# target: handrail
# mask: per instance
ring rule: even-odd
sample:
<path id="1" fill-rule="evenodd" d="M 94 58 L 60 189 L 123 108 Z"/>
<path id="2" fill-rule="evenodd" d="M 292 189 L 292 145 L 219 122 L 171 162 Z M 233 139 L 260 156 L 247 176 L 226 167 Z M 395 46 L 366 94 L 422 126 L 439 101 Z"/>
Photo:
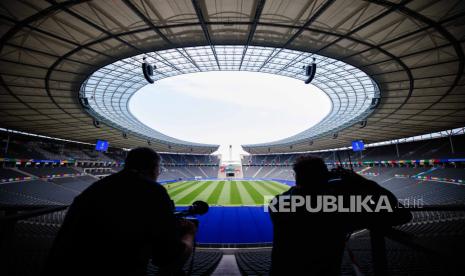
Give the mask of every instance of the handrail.
<path id="1" fill-rule="evenodd" d="M 415 242 L 412 239 L 413 235 L 397 229 L 391 228 L 389 229 L 385 229 L 381 231 L 377 230 L 368 229 L 370 232 L 372 254 L 374 273 L 377 276 L 382 276 L 387 275 L 387 262 L 386 247 L 384 238 L 388 238 L 411 248 L 442 258 L 441 254 L 433 250 Z M 465 211 L 465 205 L 426 205 L 421 207 L 407 208 L 408 210 L 413 212 L 428 211 Z"/>

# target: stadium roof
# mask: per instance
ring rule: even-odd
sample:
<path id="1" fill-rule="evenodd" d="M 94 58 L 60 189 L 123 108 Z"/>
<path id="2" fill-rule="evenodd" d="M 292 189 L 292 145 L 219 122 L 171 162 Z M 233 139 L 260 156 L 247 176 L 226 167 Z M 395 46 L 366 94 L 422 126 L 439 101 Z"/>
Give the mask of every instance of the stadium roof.
<path id="1" fill-rule="evenodd" d="M 0 127 L 92 143 L 96 138 L 109 140 L 113 146 L 128 147 L 147 144 L 147 138 L 136 133 L 129 133 L 125 139 L 120 128 L 104 124 L 97 128 L 93 125 L 93 117 L 82 108 L 78 96 L 82 83 L 97 70 L 119 60 L 149 52 L 169 51 L 191 61 L 195 55 L 187 52 L 191 46 L 209 52 L 209 60 L 221 67 L 221 45 L 241 45 L 237 54 L 240 65 L 245 62 L 248 55 L 260 47 L 274 47 L 259 67 L 260 71 L 273 65 L 276 70 L 299 65 L 300 58 L 291 59 L 291 64 L 278 62 L 280 56 L 293 50 L 332 58 L 359 68 L 375 81 L 379 88 L 381 97 L 380 103 L 367 118 L 367 124 L 364 128 L 354 119 L 354 125 L 328 132 L 316 139 L 300 139 L 267 145 L 250 145 L 246 149 L 253 153 L 303 151 L 346 146 L 351 140 L 362 139 L 370 143 L 410 136 L 463 126 L 465 119 L 463 79 L 464 61 L 463 49 L 465 36 L 464 27 L 465 5 L 464 1 L 384 1 L 380 0 L 360 1 L 276 1 L 186 0 L 146 1 L 132 0 L 109 1 L 1 1 L 0 76 Z M 161 151 L 208 153 L 216 148 L 212 145 L 200 145 L 165 139 L 154 140 L 151 145 Z M 176 70 L 172 60 L 157 61 Z"/>
<path id="2" fill-rule="evenodd" d="M 145 137 L 148 141 L 165 141 L 175 144 L 198 146 L 202 145 L 179 140 L 162 134 L 140 122 L 129 110 L 129 100 L 138 90 L 148 84 L 141 73 L 141 67 L 144 57 L 146 62 L 158 65 L 153 80 L 159 80 L 181 74 L 219 70 L 227 70 L 260 72 L 281 75 L 294 78 L 301 81 L 307 78 L 302 67 L 310 63 L 314 57 L 318 62 L 318 73 L 312 83 L 324 91 L 330 98 L 332 105 L 331 111 L 318 125 L 291 137 L 278 141 L 264 144 L 244 146 L 245 148 L 281 146 L 285 144 L 294 144 L 299 141 L 315 139 L 329 133 L 343 129 L 366 118 L 374 109 L 373 100 L 379 99 L 379 91 L 376 84 L 363 72 L 355 67 L 333 59 L 305 52 L 267 47 L 249 46 L 245 52 L 243 46 L 204 46 L 179 48 L 147 53 L 117 61 L 102 68 L 93 73 L 84 83 L 81 88 L 80 97 L 86 99 L 89 113 L 103 122 L 125 132 Z M 269 62 L 264 62 L 273 52 L 275 55 Z M 177 111 L 173 110 L 172 116 L 176 116 Z M 216 52 L 217 64 L 212 48 Z M 213 144 L 209 147 L 218 147 Z"/>

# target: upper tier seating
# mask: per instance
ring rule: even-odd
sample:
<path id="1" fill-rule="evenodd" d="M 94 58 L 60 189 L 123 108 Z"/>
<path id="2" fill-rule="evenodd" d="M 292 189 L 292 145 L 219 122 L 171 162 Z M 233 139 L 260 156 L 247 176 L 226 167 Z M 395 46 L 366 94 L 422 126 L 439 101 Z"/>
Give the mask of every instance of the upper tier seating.
<path id="1" fill-rule="evenodd" d="M 9 168 L 0 168 L 0 181 L 5 179 L 6 180 L 11 179 L 9 178 L 25 177 L 26 175 L 14 170 L 13 170 Z"/>
<path id="2" fill-rule="evenodd" d="M 218 176 L 218 166 L 166 166 L 162 168 L 162 171 L 159 177 L 159 181 L 170 180 L 185 179 L 198 177 L 205 178 L 214 178 Z"/>
<path id="3" fill-rule="evenodd" d="M 443 178 L 447 178 L 465 180 L 465 168 L 452 168 L 446 167 L 448 168 L 442 168 L 440 167 L 436 169 L 423 175 L 425 176 L 429 176 Z"/>
<path id="4" fill-rule="evenodd" d="M 80 172 L 70 167 L 21 167 L 20 170 L 39 177 L 43 177 L 49 175 L 72 174 L 75 174 Z"/>
<path id="5" fill-rule="evenodd" d="M 443 204 L 465 204 L 465 186 L 461 185 L 430 181 L 422 181 L 409 178 L 393 178 L 391 179 L 380 183 L 380 185 L 391 191 L 400 199 L 409 199 L 411 204 L 413 203 L 414 199 L 428 205 Z"/>
<path id="6" fill-rule="evenodd" d="M 8 154 L 4 157 L 22 159 L 46 159 L 44 155 L 37 151 L 36 148 L 37 148 L 35 144 L 30 142 L 21 142 L 19 143 L 9 143 L 8 152 Z M 4 153 L 4 152 L 1 153 L 1 154 L 3 158 Z"/>
<path id="7" fill-rule="evenodd" d="M 49 205 L 70 204 L 74 198 L 79 192 L 57 184 L 50 182 L 38 180 L 31 181 L 5 183 L 0 185 L 0 203 L 4 204 L 25 205 L 35 204 L 35 202 L 40 202 L 39 204 L 45 203 Z"/>
<path id="8" fill-rule="evenodd" d="M 460 173 L 460 169 L 451 169 L 433 168 L 429 167 L 425 168 L 387 167 L 381 166 L 377 166 L 365 171 L 379 173 L 379 175 L 365 175 L 365 177 L 375 181 L 392 192 L 398 197 L 402 199 L 409 199 L 411 205 L 414 199 L 418 202 L 419 199 L 422 204 L 461 204 L 465 203 L 465 185 L 427 180 L 423 180 L 405 177 L 397 177 L 394 175 L 407 175 L 412 176 L 419 173 L 423 176 L 427 176 L 433 174 L 437 171 L 446 177 L 448 171 Z"/>
<path id="9" fill-rule="evenodd" d="M 421 167 L 394 167 L 376 166 L 371 168 L 361 167 L 357 169 L 363 170 L 362 174 L 366 174 L 365 177 L 375 181 L 392 192 L 401 199 L 410 200 L 411 205 L 414 201 L 418 204 L 458 204 L 465 203 L 465 185 L 427 180 L 426 181 L 407 177 L 421 174 L 424 176 L 434 176 L 446 178 L 450 178 L 465 179 L 464 174 L 465 169 L 461 168 L 443 168 Z M 274 178 L 286 180 L 294 180 L 293 172 L 291 166 L 243 166 L 244 177 L 267 178 Z M 396 177 L 398 176 L 407 176 L 405 177 Z"/>
<path id="10" fill-rule="evenodd" d="M 74 191 L 79 192 L 79 193 L 83 191 L 93 183 L 98 180 L 94 178 L 89 176 L 80 176 L 78 177 L 74 177 L 56 178 L 52 179 L 52 182 Z"/>
<path id="11" fill-rule="evenodd" d="M 196 155 L 184 154 L 186 155 L 180 154 L 172 154 L 162 153 L 161 155 L 160 153 L 161 159 L 161 163 L 167 165 L 217 165 L 219 164 L 219 160 L 216 156 L 208 155 Z"/>
<path id="12" fill-rule="evenodd" d="M 349 150 L 341 151 L 337 154 L 333 152 L 329 152 L 309 153 L 323 158 L 326 162 L 331 163 L 339 161 L 345 162 L 349 161 L 349 154 L 351 161 L 355 162 L 360 161 L 373 161 L 396 160 L 438 159 L 455 158 L 465 158 L 465 135 L 457 135 L 452 137 L 454 145 L 454 154 L 451 150 L 449 138 L 439 138 L 398 144 L 399 154 L 398 156 L 395 144 L 382 146 L 366 148 L 362 153 Z M 243 156 L 242 165 L 292 165 L 301 154 L 269 154 L 267 155 L 255 155 Z"/>
<path id="13" fill-rule="evenodd" d="M 245 178 L 271 178 L 287 180 L 294 180 L 293 169 L 292 171 L 292 166 L 243 166 L 243 172 Z"/>

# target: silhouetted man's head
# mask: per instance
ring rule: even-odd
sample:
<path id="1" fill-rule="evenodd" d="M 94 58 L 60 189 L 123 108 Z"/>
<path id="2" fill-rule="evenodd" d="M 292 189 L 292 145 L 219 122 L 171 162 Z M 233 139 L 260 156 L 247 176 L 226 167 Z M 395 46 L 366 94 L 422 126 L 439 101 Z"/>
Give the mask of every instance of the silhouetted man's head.
<path id="1" fill-rule="evenodd" d="M 316 156 L 306 155 L 298 158 L 294 164 L 293 169 L 295 173 L 296 186 L 300 187 L 311 188 L 312 185 L 320 185 L 326 183 L 328 178 L 328 170 L 324 160 Z"/>
<path id="2" fill-rule="evenodd" d="M 128 154 L 125 161 L 125 169 L 131 171 L 135 172 L 156 181 L 159 174 L 160 158 L 159 154 L 150 148 L 145 147 L 136 148 L 131 150 Z"/>

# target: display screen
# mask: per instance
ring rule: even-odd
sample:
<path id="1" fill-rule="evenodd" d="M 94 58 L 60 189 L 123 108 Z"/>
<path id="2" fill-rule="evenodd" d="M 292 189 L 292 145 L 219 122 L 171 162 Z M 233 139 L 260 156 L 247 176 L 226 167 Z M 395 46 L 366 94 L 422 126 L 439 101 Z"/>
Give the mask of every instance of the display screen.
<path id="1" fill-rule="evenodd" d="M 109 145 L 108 141 L 104 140 L 97 140 L 96 147 L 94 148 L 98 151 L 107 151 L 108 149 L 108 145 Z"/>
<path id="2" fill-rule="evenodd" d="M 357 141 L 352 141 L 352 147 L 353 151 L 363 151 L 364 149 L 364 142 L 361 140 L 355 140 Z"/>

